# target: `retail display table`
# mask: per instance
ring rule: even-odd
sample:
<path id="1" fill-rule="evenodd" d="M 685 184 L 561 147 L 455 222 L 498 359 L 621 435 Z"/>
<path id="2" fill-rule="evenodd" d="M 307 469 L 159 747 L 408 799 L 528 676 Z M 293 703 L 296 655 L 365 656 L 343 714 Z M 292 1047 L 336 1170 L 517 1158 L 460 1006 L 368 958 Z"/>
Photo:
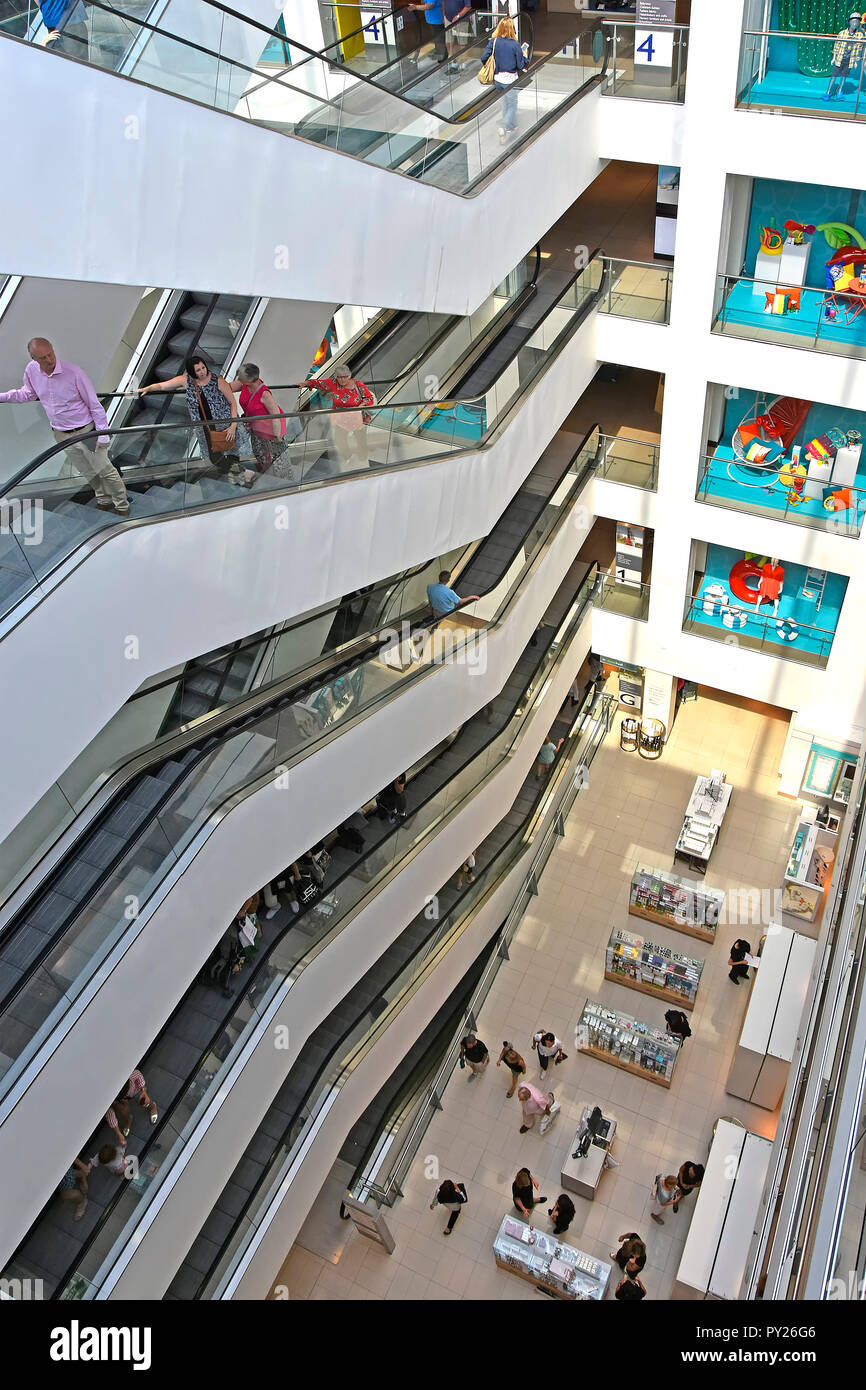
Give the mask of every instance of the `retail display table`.
<path id="1" fill-rule="evenodd" d="M 694 1199 L 695 1207 L 676 1277 L 677 1281 L 712 1297 L 735 1300 L 741 1296 L 741 1286 L 764 1186 L 772 1148 L 772 1142 L 725 1119 L 720 1118 L 706 1163 L 703 1181 Z"/>
<path id="2" fill-rule="evenodd" d="M 670 1087 L 675 1065 L 679 1052 L 680 1040 L 630 1016 L 594 1001 L 587 1000 L 576 1029 L 576 1041 L 578 1050 L 665 1087 Z"/>
<path id="3" fill-rule="evenodd" d="M 704 961 L 682 955 L 665 946 L 615 927 L 606 950 L 605 979 L 690 1009 L 694 1007 Z"/>
<path id="4" fill-rule="evenodd" d="M 712 777 L 698 776 L 685 815 L 682 828 L 674 852 L 674 858 L 682 857 L 698 872 L 704 872 L 717 840 L 732 794 L 732 786 L 724 780 L 724 774 L 719 773 Z"/>
<path id="5" fill-rule="evenodd" d="M 517 1217 L 508 1215 L 503 1218 L 493 1245 L 495 1261 L 497 1265 L 560 1298 L 581 1301 L 602 1301 L 607 1287 L 612 1266 L 565 1243 L 559 1238 L 539 1231 Z"/>
<path id="6" fill-rule="evenodd" d="M 724 892 L 707 888 L 702 885 L 648 865 L 639 864 L 632 878 L 628 913 L 651 922 L 660 923 L 680 932 L 711 942 L 715 941 L 716 927 L 725 902 Z"/>
<path id="7" fill-rule="evenodd" d="M 815 941 L 787 928 L 771 924 L 761 954 L 760 963 L 752 977 L 748 1005 L 726 1085 L 726 1091 L 769 1110 L 776 1109 L 784 1090 L 799 1028 L 816 949 Z"/>
<path id="8" fill-rule="evenodd" d="M 587 1123 L 593 1107 L 587 1105 L 582 1112 L 581 1121 L 561 1170 L 561 1182 L 563 1189 L 577 1194 L 589 1200 L 594 1200 L 604 1166 L 604 1161 L 614 1139 L 617 1121 L 615 1117 L 608 1115 L 601 1117 L 607 1127 L 606 1131 L 592 1138 L 585 1155 L 581 1157 L 574 1156 L 583 1137 L 587 1132 Z"/>

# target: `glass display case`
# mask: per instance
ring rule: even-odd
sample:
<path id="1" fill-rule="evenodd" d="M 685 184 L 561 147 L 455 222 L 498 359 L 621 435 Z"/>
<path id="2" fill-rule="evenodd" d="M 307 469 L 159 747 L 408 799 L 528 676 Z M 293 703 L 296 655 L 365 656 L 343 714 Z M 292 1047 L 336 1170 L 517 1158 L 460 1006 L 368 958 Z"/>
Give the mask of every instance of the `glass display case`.
<path id="1" fill-rule="evenodd" d="M 668 872 L 645 865 L 638 865 L 631 882 L 629 909 L 631 915 L 657 922 L 702 940 L 714 942 L 717 924 L 725 902 L 725 892 L 711 889 Z"/>
<path id="2" fill-rule="evenodd" d="M 612 1266 L 569 1245 L 552 1235 L 539 1231 L 516 1216 L 507 1215 L 502 1220 L 493 1245 L 497 1265 L 534 1283 L 561 1298 L 579 1301 L 601 1301 L 605 1294 Z"/>
<path id="3" fill-rule="evenodd" d="M 669 948 L 617 927 L 612 933 L 606 951 L 605 978 L 612 981 L 690 1009 L 694 1007 L 704 962 L 675 952 Z"/>
<path id="4" fill-rule="evenodd" d="M 679 1050 L 679 1039 L 625 1014 L 587 999 L 576 1029 L 576 1038 L 578 1050 L 663 1086 L 670 1087 Z"/>

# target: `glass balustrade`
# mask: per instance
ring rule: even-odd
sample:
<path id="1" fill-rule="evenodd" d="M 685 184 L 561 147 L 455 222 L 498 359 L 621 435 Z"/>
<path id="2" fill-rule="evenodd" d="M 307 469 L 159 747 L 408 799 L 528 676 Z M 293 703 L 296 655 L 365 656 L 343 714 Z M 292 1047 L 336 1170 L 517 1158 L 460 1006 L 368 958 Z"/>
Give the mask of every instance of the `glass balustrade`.
<path id="1" fill-rule="evenodd" d="M 600 581 L 594 604 L 596 608 L 613 612 L 641 621 L 646 621 L 648 617 L 650 583 L 625 583 L 610 574 L 600 576 Z"/>
<path id="2" fill-rule="evenodd" d="M 655 492 L 657 485 L 659 445 L 654 442 L 634 439 L 623 436 L 601 434 L 599 452 L 596 462 L 596 476 L 610 481 Z"/>
<path id="3" fill-rule="evenodd" d="M 849 538 L 860 536 L 866 509 L 866 490 L 855 487 L 835 488 L 819 483 L 807 484 L 802 495 L 780 478 L 778 467 L 762 470 L 722 456 L 703 455 L 696 495 L 697 500 L 735 511 L 763 516 Z M 829 511 L 824 494 L 831 494 L 826 500 L 834 509 Z"/>
<path id="4" fill-rule="evenodd" d="M 866 85 L 862 62 L 866 54 L 866 38 L 840 38 L 838 30 L 847 28 L 848 13 L 833 25 L 833 34 L 797 29 L 745 29 L 741 39 L 737 86 L 738 108 L 768 113 L 829 118 L 837 120 L 863 120 L 866 116 Z M 826 8 L 831 15 L 833 6 Z"/>
<path id="5" fill-rule="evenodd" d="M 681 24 L 659 27 L 637 26 L 634 20 L 604 21 L 603 29 L 609 48 L 608 68 L 602 88 L 602 95 L 682 104 L 685 97 L 689 28 Z"/>
<path id="6" fill-rule="evenodd" d="M 673 267 L 654 263 L 606 257 L 606 289 L 599 305 L 599 312 L 627 318 L 662 324 L 669 323 Z"/>
<path id="7" fill-rule="evenodd" d="M 822 669 L 826 667 L 835 635 L 834 631 L 806 623 L 799 618 L 795 623 L 751 610 L 743 616 L 743 625 L 734 630 L 707 621 L 709 606 L 704 597 L 690 597 L 685 601 L 683 631 L 730 645 L 734 643 L 739 647 Z"/>
<path id="8" fill-rule="evenodd" d="M 866 291 L 848 292 L 804 286 L 772 285 L 749 276 L 724 274 L 718 276 L 713 318 L 713 332 L 741 338 L 775 342 L 781 345 L 858 359 L 866 358 Z"/>

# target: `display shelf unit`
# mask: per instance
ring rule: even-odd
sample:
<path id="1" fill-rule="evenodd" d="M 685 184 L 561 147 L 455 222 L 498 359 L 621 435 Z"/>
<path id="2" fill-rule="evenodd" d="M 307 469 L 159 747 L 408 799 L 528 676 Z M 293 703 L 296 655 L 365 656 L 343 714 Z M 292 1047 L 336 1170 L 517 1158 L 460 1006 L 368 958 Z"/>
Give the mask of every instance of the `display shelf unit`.
<path id="1" fill-rule="evenodd" d="M 578 1050 L 666 1088 L 670 1087 L 679 1050 L 679 1041 L 666 1033 L 616 1010 L 587 999 L 577 1026 L 576 1035 Z"/>
<path id="2" fill-rule="evenodd" d="M 613 982 L 681 1006 L 690 1010 L 694 1007 L 704 962 L 672 951 L 668 948 L 616 927 L 612 932 L 606 951 L 605 978 Z"/>
<path id="3" fill-rule="evenodd" d="M 524 1279 L 562 1299 L 578 1301 L 601 1301 L 607 1288 L 612 1266 L 565 1243 L 556 1237 L 539 1231 L 517 1217 L 508 1215 L 502 1220 L 493 1245 L 495 1263 L 501 1268 Z"/>
<path id="4" fill-rule="evenodd" d="M 772 1150 L 773 1142 L 721 1117 L 717 1123 L 676 1277 L 677 1282 L 698 1291 L 710 1299 L 736 1300 L 740 1297 L 750 1247 L 763 1193 Z"/>
<path id="5" fill-rule="evenodd" d="M 645 865 L 638 865 L 632 878 L 629 902 L 629 914 L 648 921 L 659 923 L 696 938 L 712 943 L 715 939 L 716 926 L 725 901 L 725 892 L 712 889 L 669 872 Z"/>
<path id="6" fill-rule="evenodd" d="M 781 1100 L 794 1054 L 816 950 L 816 942 L 783 926 L 771 923 L 761 951 L 760 964 L 753 973 L 747 1007 L 725 1088 L 727 1092 L 768 1110 L 774 1110 Z"/>

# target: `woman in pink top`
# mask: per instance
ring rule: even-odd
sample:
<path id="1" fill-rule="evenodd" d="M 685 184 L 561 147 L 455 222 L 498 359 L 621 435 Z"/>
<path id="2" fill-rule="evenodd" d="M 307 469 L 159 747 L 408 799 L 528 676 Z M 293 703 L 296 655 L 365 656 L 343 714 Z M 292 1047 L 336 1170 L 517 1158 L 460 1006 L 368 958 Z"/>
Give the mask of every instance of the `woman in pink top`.
<path id="1" fill-rule="evenodd" d="M 330 395 L 334 406 L 332 417 L 333 437 L 341 471 L 351 471 L 354 459 L 357 466 L 368 466 L 369 462 L 366 426 L 369 420 L 366 408 L 376 404 L 375 398 L 366 385 L 358 379 L 353 379 L 348 367 L 341 365 L 336 368 L 333 377 L 311 378 L 296 385 L 322 391 Z"/>
<path id="2" fill-rule="evenodd" d="M 238 377 L 230 383 L 231 389 L 239 391 L 239 402 L 249 428 L 253 454 L 259 471 L 263 473 L 271 472 L 275 477 L 288 479 L 291 471 L 290 461 L 282 458 L 286 448 L 286 420 L 270 389 L 261 378 L 259 366 L 246 362 L 238 370 Z"/>

